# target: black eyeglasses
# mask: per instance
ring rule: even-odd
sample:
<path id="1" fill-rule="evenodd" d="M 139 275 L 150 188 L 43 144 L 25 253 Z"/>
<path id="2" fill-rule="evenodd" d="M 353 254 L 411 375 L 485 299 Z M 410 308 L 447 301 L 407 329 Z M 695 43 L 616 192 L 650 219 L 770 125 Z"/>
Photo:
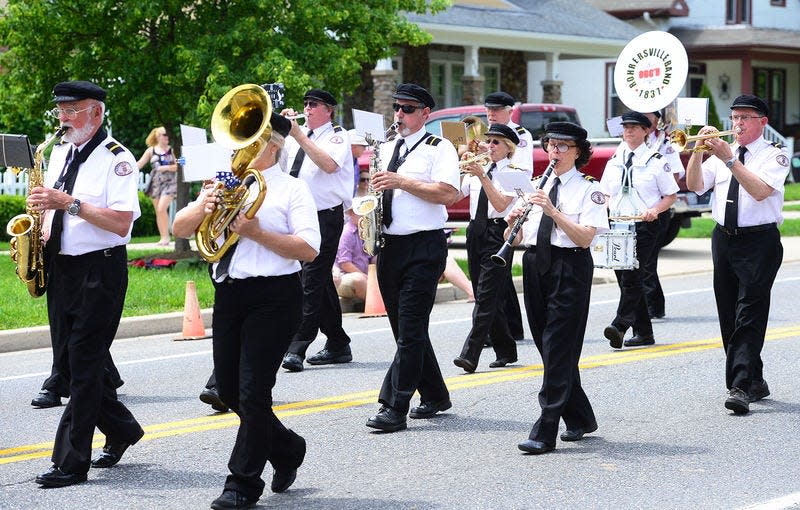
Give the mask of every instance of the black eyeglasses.
<path id="1" fill-rule="evenodd" d="M 423 109 L 427 106 L 422 105 L 418 106 L 406 104 L 392 103 L 392 107 L 395 112 L 402 110 L 404 114 L 410 114 L 414 113 L 417 109 Z"/>
<path id="2" fill-rule="evenodd" d="M 313 109 L 317 107 L 320 103 L 316 101 L 312 101 L 308 100 L 310 101 L 304 101 L 304 107 L 308 107 Z"/>
<path id="3" fill-rule="evenodd" d="M 565 153 L 577 145 L 572 145 L 560 142 L 549 141 L 546 146 L 546 151 L 555 150 L 559 153 Z"/>

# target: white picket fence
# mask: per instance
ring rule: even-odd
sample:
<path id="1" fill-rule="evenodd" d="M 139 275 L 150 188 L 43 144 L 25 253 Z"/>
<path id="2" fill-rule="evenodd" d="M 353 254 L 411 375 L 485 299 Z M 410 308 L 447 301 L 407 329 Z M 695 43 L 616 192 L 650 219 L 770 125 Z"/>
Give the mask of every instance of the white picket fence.
<path id="1" fill-rule="evenodd" d="M 0 175 L 0 194 L 9 195 L 27 195 L 28 183 L 28 176 L 27 172 L 23 172 L 18 176 L 6 168 Z M 150 174 L 139 173 L 139 178 L 138 189 L 143 191 L 149 182 Z"/>

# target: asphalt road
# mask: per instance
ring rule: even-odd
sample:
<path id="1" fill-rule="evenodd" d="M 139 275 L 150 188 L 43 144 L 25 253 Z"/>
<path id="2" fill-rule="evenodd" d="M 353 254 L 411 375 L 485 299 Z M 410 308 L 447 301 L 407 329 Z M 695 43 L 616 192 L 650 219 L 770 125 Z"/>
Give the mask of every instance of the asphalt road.
<path id="1" fill-rule="evenodd" d="M 260 502 L 263 508 L 315 509 L 598 508 L 800 508 L 797 438 L 800 434 L 800 397 L 796 360 L 800 358 L 800 321 L 795 300 L 800 290 L 800 263 L 784 263 L 774 287 L 764 370 L 773 394 L 742 418 L 725 411 L 724 365 L 709 273 L 662 278 L 667 298 L 667 320 L 654 325 L 658 345 L 648 348 L 613 351 L 601 334 L 615 311 L 619 292 L 615 283 L 595 285 L 582 362 L 582 381 L 597 414 L 600 430 L 577 443 L 558 442 L 556 452 L 541 456 L 523 455 L 516 446 L 528 433 L 539 411 L 536 395 L 541 383 L 541 362 L 530 340 L 520 343 L 520 363 L 505 369 L 487 369 L 494 353 L 485 350 L 477 374 L 465 374 L 452 364 L 470 325 L 471 305 L 457 301 L 435 305 L 430 333 L 454 402 L 451 410 L 431 420 L 409 420 L 408 430 L 393 434 L 374 433 L 363 424 L 377 408 L 377 391 L 395 347 L 385 318 L 360 319 L 347 314 L 344 327 L 352 334 L 355 361 L 348 365 L 309 368 L 298 374 L 280 372 L 274 393 L 276 410 L 285 424 L 307 438 L 309 451 L 294 486 L 283 495 L 265 493 Z M 49 467 L 49 455 L 61 408 L 37 410 L 28 405 L 50 367 L 49 348 L 0 354 L 0 509 L 204 509 L 221 491 L 238 422 L 232 414 L 214 414 L 197 397 L 211 368 L 210 340 L 172 342 L 172 334 L 117 340 L 111 349 L 125 381 L 120 396 L 145 427 L 147 435 L 112 469 L 90 471 L 88 483 L 62 489 L 39 489 L 32 479 Z M 264 475 L 268 484 L 272 473 L 268 465 Z"/>

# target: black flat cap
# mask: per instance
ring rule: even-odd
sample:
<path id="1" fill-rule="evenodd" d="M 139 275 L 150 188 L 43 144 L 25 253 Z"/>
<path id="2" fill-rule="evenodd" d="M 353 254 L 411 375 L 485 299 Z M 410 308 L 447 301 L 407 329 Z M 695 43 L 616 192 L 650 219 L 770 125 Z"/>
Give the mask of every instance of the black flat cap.
<path id="1" fill-rule="evenodd" d="M 519 138 L 516 132 L 511 128 L 506 125 L 500 124 L 495 123 L 490 126 L 488 130 L 485 134 L 486 136 L 491 135 L 503 137 L 509 140 L 515 145 L 519 144 Z"/>
<path id="2" fill-rule="evenodd" d="M 271 127 L 273 131 L 278 133 L 285 138 L 288 134 L 291 128 L 291 123 L 289 120 L 273 111 L 271 115 L 270 122 Z"/>
<path id="3" fill-rule="evenodd" d="M 765 101 L 754 95 L 745 94 L 737 97 L 732 104 L 731 109 L 740 108 L 749 108 L 754 109 L 762 115 L 768 117 L 769 115 L 769 110 Z"/>
<path id="4" fill-rule="evenodd" d="M 416 84 L 410 83 L 403 83 L 398 86 L 395 93 L 392 97 L 395 99 L 400 99 L 413 101 L 417 101 L 423 104 L 429 108 L 435 108 L 435 102 L 431 94 L 424 88 Z"/>
<path id="5" fill-rule="evenodd" d="M 307 100 L 314 100 L 322 102 L 330 106 L 336 106 L 337 102 L 333 95 L 328 92 L 324 90 L 318 89 L 310 89 L 303 97 L 304 101 Z"/>
<path id="6" fill-rule="evenodd" d="M 551 122 L 545 126 L 545 134 L 543 138 L 565 140 L 576 140 L 578 141 L 585 140 L 587 136 L 587 131 L 578 125 L 570 122 Z"/>
<path id="7" fill-rule="evenodd" d="M 106 97 L 106 91 L 102 88 L 91 82 L 87 81 L 70 81 L 58 83 L 53 89 L 53 102 L 61 102 L 76 101 L 84 99 L 94 99 L 100 101 L 104 101 Z"/>
<path id="8" fill-rule="evenodd" d="M 485 99 L 484 106 L 492 108 L 492 107 L 496 107 L 513 106 L 515 103 L 515 99 L 511 95 L 505 92 L 499 91 L 488 94 Z"/>
<path id="9" fill-rule="evenodd" d="M 621 115 L 622 119 L 621 123 L 624 125 L 627 124 L 637 124 L 642 126 L 645 128 L 650 128 L 652 125 L 651 121 L 643 113 L 637 112 L 627 112 Z"/>

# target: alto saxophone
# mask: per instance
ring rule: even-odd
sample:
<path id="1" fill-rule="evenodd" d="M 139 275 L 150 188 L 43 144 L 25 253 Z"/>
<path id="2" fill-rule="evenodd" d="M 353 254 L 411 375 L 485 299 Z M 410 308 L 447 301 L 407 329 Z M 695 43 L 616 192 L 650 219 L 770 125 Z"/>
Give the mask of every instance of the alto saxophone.
<path id="1" fill-rule="evenodd" d="M 365 137 L 367 142 L 373 149 L 373 153 L 370 159 L 368 194 L 362 197 L 358 197 L 353 200 L 353 211 L 360 216 L 358 223 L 358 235 L 364 242 L 364 251 L 371 256 L 376 256 L 383 245 L 383 239 L 381 235 L 382 221 L 382 191 L 377 191 L 373 188 L 372 179 L 375 174 L 381 171 L 381 164 L 379 142 L 373 139 L 369 133 Z M 393 123 L 386 131 L 385 138 L 388 142 L 390 136 L 396 134 L 397 123 Z"/>
<path id="2" fill-rule="evenodd" d="M 40 297 L 45 293 L 47 286 L 46 269 L 44 261 L 41 212 L 27 205 L 25 213 L 15 216 L 7 223 L 7 234 L 11 237 L 10 246 L 10 254 L 12 259 L 17 265 L 16 272 L 21 281 L 26 284 L 30 295 L 35 298 Z M 28 170 L 28 195 L 34 187 L 43 186 L 44 180 L 43 174 L 44 154 L 46 150 L 66 132 L 67 128 L 61 127 L 54 134 L 39 145 L 34 153 L 34 167 Z M 18 176 L 24 169 L 15 167 L 10 169 Z"/>

